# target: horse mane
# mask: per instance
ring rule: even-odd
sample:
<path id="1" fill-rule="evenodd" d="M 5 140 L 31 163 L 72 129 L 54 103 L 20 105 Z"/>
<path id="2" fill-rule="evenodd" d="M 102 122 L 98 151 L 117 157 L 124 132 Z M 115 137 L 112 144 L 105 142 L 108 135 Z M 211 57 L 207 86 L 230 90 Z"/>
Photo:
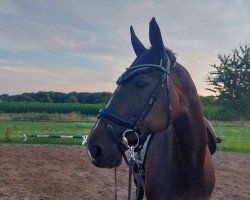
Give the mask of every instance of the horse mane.
<path id="1" fill-rule="evenodd" d="M 170 60 L 171 63 L 175 63 L 176 61 L 176 56 L 174 55 L 176 55 L 173 51 L 166 47 L 165 46 L 166 52 L 168 55 L 170 59 Z"/>

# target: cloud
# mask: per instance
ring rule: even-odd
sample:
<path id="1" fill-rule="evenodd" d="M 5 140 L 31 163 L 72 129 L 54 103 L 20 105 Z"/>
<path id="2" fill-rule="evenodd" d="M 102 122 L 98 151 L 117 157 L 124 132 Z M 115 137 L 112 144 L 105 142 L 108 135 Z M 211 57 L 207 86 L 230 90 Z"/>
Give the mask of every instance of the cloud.
<path id="1" fill-rule="evenodd" d="M 41 66 L 0 66 L 0 86 L 5 86 L 0 88 L 1 93 L 10 93 L 8 94 L 18 93 L 21 87 L 22 92 L 37 91 L 41 90 L 44 91 L 61 91 L 65 92 L 76 91 L 100 91 L 99 88 L 102 87 L 104 91 L 109 91 L 115 89 L 115 84 L 112 84 L 115 82 L 119 75 L 118 73 L 114 73 L 110 75 L 105 74 L 101 71 L 94 70 L 90 69 L 81 69 L 69 66 L 64 68 L 59 71 L 51 67 L 51 69 L 48 69 Z M 112 80 L 112 82 L 109 81 Z"/>
<path id="2" fill-rule="evenodd" d="M 13 75 L 22 76 L 26 78 L 30 76 L 40 77 L 53 78 L 57 76 L 59 74 L 55 71 L 51 70 L 45 70 L 37 67 L 23 66 L 0 66 L 0 70 L 1 76 L 11 76 Z"/>
<path id="3" fill-rule="evenodd" d="M 0 73 L 6 73 L 13 72 L 14 71 L 12 67 L 8 66 L 0 66 Z"/>
<path id="4" fill-rule="evenodd" d="M 54 79 L 60 83 L 60 87 L 69 89 L 71 84 L 73 90 L 80 87 L 75 81 L 79 81 L 85 90 L 107 90 L 112 91 L 115 86 L 115 79 L 133 60 L 135 56 L 130 43 L 129 27 L 132 23 L 139 38 L 146 46 L 150 46 L 148 36 L 148 24 L 151 18 L 155 16 L 161 28 L 165 44 L 177 54 L 178 61 L 188 69 L 196 84 L 199 89 L 199 93 L 203 93 L 206 86 L 205 78 L 210 69 L 209 65 L 215 61 L 218 53 L 228 52 L 239 44 L 249 43 L 250 33 L 249 21 L 250 15 L 250 3 L 245 0 L 236 1 L 232 0 L 226 1 L 219 1 L 213 0 L 206 2 L 194 0 L 186 1 L 177 0 L 137 1 L 116 1 L 110 0 L 106 1 L 96 0 L 98 1 L 76 0 L 71 3 L 67 0 L 57 1 L 41 0 L 35 1 L 28 0 L 20 1 L 1 1 L 0 13 L 0 49 L 1 55 L 0 64 L 6 68 L 0 68 L 1 72 L 11 69 L 20 77 L 25 75 L 24 71 L 31 76 L 37 77 L 43 86 L 46 82 L 51 84 L 50 88 L 59 89 Z M 75 77 L 81 73 L 81 79 L 72 79 L 68 76 L 70 69 L 75 72 L 70 76 Z M 14 91 L 23 90 L 24 86 L 17 84 L 11 89 Z M 29 83 L 37 80 L 31 78 Z M 14 74 L 4 74 L 8 77 Z M 59 78 L 66 78 L 64 82 Z M 5 66 L 12 66 L 10 69 Z M 14 77 L 11 81 L 15 82 Z"/>
<path id="5" fill-rule="evenodd" d="M 5 14 L 12 15 L 16 14 L 18 9 L 16 4 L 14 4 L 16 3 L 12 1 L 0 0 L 0 5 L 1 3 L 0 10 L 0 14 Z"/>

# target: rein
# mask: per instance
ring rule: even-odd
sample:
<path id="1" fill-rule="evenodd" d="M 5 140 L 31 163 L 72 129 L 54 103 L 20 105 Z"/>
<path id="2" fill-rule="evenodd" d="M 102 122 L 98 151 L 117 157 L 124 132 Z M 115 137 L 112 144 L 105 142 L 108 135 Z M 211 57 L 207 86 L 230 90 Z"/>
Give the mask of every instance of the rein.
<path id="1" fill-rule="evenodd" d="M 162 58 L 160 64 L 161 65 L 149 64 L 143 64 L 134 66 L 127 68 L 125 73 L 118 79 L 117 84 L 120 84 L 131 76 L 137 74 L 139 70 L 155 69 L 160 70 L 162 74 L 154 90 L 153 91 L 149 100 L 140 113 L 141 113 L 137 118 L 136 122 L 131 122 L 131 121 L 123 117 L 118 113 L 114 112 L 107 107 L 100 110 L 98 118 L 103 121 L 106 125 L 109 133 L 111 135 L 126 163 L 129 167 L 129 172 L 128 195 L 128 200 L 130 200 L 131 194 L 131 182 L 134 165 L 136 162 L 139 169 L 138 177 L 137 182 L 136 199 L 138 199 L 141 185 L 141 180 L 144 173 L 143 168 L 144 159 L 141 163 L 137 163 L 135 158 L 135 148 L 138 148 L 139 152 L 141 150 L 139 146 L 140 138 L 144 134 L 140 130 L 140 126 L 143 121 L 147 116 L 160 94 L 161 91 L 165 84 L 165 80 L 167 83 L 167 87 L 166 85 L 167 91 L 168 105 L 167 110 L 168 108 L 168 120 L 170 124 L 170 115 L 172 107 L 171 102 L 171 88 L 169 83 L 168 76 L 170 73 L 170 68 L 176 66 L 176 61 L 171 67 L 171 62 L 168 56 L 168 61 L 166 66 L 162 66 Z M 108 121 L 109 120 L 119 125 L 124 126 L 128 128 L 123 134 L 122 138 L 119 138 L 115 132 L 112 126 Z M 135 134 L 137 138 L 137 144 L 133 146 L 133 145 L 130 146 L 128 141 L 126 137 L 126 132 L 131 132 Z M 116 167 L 115 170 L 115 199 L 117 199 L 116 172 Z M 129 154 L 129 160 L 125 154 L 125 149 L 128 149 L 130 153 Z M 127 72 L 129 75 L 125 76 Z"/>

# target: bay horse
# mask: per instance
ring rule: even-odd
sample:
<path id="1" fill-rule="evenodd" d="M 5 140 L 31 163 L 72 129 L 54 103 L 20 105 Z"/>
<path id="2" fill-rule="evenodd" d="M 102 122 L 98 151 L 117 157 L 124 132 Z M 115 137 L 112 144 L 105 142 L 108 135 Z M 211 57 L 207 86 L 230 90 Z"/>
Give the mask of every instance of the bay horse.
<path id="1" fill-rule="evenodd" d="M 207 131 L 203 115 L 202 108 L 196 88 L 187 70 L 180 64 L 176 62 L 176 58 L 173 52 L 164 46 L 159 26 L 154 18 L 151 19 L 149 29 L 149 37 L 152 47 L 147 50 L 135 34 L 132 26 L 130 27 L 131 37 L 131 42 L 137 58 L 132 63 L 117 81 L 118 86 L 106 107 L 100 110 L 100 114 L 96 123 L 92 130 L 87 143 L 88 154 L 93 164 L 98 167 L 107 168 L 117 167 L 121 164 L 124 153 L 128 148 L 135 147 L 131 150 L 138 151 L 142 147 L 147 137 L 151 136 L 143 162 L 143 168 L 144 172 L 142 188 L 139 199 L 143 199 L 143 190 L 147 199 L 154 200 L 177 199 L 209 199 L 215 184 L 215 176 L 214 167 L 209 148 L 207 144 L 208 140 Z"/>

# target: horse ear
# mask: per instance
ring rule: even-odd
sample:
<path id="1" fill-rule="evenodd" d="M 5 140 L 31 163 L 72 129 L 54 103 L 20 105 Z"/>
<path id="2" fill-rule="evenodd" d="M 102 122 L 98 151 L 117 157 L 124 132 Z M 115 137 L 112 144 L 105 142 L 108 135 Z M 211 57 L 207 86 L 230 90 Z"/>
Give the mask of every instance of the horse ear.
<path id="1" fill-rule="evenodd" d="M 132 45 L 136 55 L 137 55 L 137 57 L 147 50 L 144 46 L 140 41 L 137 36 L 136 36 L 132 26 L 130 26 L 131 40 Z"/>
<path id="2" fill-rule="evenodd" d="M 169 72 L 170 72 L 170 65 L 171 65 L 169 56 L 168 55 L 166 52 L 165 45 L 164 47 L 163 41 L 160 30 L 159 26 L 156 21 L 154 17 L 153 17 L 151 21 L 150 20 L 149 35 L 150 42 L 152 46 L 152 49 L 157 51 L 160 55 L 162 58 L 161 65 L 166 68 L 166 71 Z"/>
<path id="3" fill-rule="evenodd" d="M 152 46 L 152 48 L 162 51 L 162 50 L 165 51 L 165 49 L 162 38 L 159 26 L 156 21 L 154 17 L 153 17 L 150 22 L 149 32 L 149 36 L 150 42 Z"/>

